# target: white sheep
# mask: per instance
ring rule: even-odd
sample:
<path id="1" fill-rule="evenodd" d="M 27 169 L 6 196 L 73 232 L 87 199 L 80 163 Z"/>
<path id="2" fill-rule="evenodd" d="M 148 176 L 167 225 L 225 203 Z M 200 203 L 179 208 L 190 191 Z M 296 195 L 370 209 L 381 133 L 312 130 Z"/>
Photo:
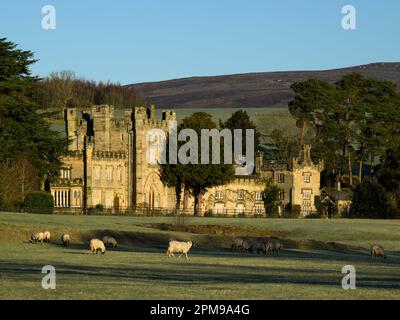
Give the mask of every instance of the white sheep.
<path id="1" fill-rule="evenodd" d="M 281 242 L 278 240 L 269 240 L 265 245 L 265 253 L 276 253 L 277 256 L 279 252 L 280 249 L 281 251 L 282 246 Z"/>
<path id="2" fill-rule="evenodd" d="M 373 245 L 371 248 L 371 256 L 374 257 L 381 257 L 385 259 L 387 258 L 385 254 L 384 255 L 384 250 L 382 246 L 377 245 Z"/>
<path id="3" fill-rule="evenodd" d="M 97 251 L 101 251 L 103 255 L 106 251 L 106 249 L 104 244 L 103 241 L 102 241 L 98 239 L 91 239 L 90 244 L 90 251 L 94 254 L 99 252 Z"/>
<path id="4" fill-rule="evenodd" d="M 69 246 L 70 240 L 70 235 L 68 234 L 62 234 L 61 239 L 62 244 L 65 246 Z"/>
<path id="5" fill-rule="evenodd" d="M 43 237 L 43 241 L 49 243 L 50 241 L 51 235 L 49 231 L 45 231 L 43 234 L 44 238 Z"/>
<path id="6" fill-rule="evenodd" d="M 116 248 L 117 246 L 117 242 L 114 237 L 108 236 L 104 236 L 102 239 L 102 240 L 106 247 L 107 246 L 112 247 L 112 248 Z"/>
<path id="7" fill-rule="evenodd" d="M 30 243 L 36 242 L 34 243 L 41 242 L 43 245 L 44 236 L 43 232 L 39 232 L 35 234 L 31 234 Z"/>
<path id="8" fill-rule="evenodd" d="M 183 242 L 172 240 L 170 240 L 169 243 L 168 250 L 167 248 L 167 253 L 168 257 L 174 257 L 174 253 L 180 253 L 179 258 L 180 258 L 182 254 L 185 254 L 187 260 L 188 258 L 187 254 L 191 247 L 194 246 L 194 242 L 192 241 Z"/>
<path id="9" fill-rule="evenodd" d="M 234 238 L 232 245 L 231 244 L 231 249 L 234 250 L 241 250 L 241 249 L 243 245 L 243 239 L 239 238 Z"/>

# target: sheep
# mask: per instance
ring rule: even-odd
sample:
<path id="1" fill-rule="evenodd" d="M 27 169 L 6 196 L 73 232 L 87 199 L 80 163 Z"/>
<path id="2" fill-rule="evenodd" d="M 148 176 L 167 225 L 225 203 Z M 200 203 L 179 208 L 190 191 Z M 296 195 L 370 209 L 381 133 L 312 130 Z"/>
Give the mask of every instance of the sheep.
<path id="1" fill-rule="evenodd" d="M 50 242 L 51 235 L 49 231 L 45 231 L 43 234 L 44 236 L 44 240 L 43 238 L 44 242 L 50 243 L 48 242 Z"/>
<path id="2" fill-rule="evenodd" d="M 61 239 L 62 244 L 65 246 L 69 246 L 70 239 L 70 235 L 68 234 L 62 234 Z"/>
<path id="3" fill-rule="evenodd" d="M 265 253 L 276 253 L 277 256 L 279 252 L 280 249 L 281 251 L 282 246 L 281 242 L 278 240 L 269 240 L 265 245 Z"/>
<path id="4" fill-rule="evenodd" d="M 266 248 L 266 244 L 263 242 L 257 242 L 255 245 L 255 250 L 257 253 L 257 254 L 261 253 L 265 253 L 265 254 L 267 253 Z"/>
<path id="5" fill-rule="evenodd" d="M 253 246 L 250 242 L 246 241 L 243 241 L 241 251 L 243 252 L 247 252 L 252 253 L 253 251 Z"/>
<path id="6" fill-rule="evenodd" d="M 44 236 L 43 232 L 39 232 L 35 234 L 31 234 L 30 243 L 36 242 L 34 243 L 41 242 L 43 245 Z"/>
<path id="7" fill-rule="evenodd" d="M 187 260 L 188 258 L 187 254 L 191 247 L 195 245 L 193 241 L 182 242 L 173 240 L 171 240 L 170 239 L 169 244 L 166 254 L 167 252 L 168 257 L 174 257 L 174 253 L 180 253 L 179 258 L 183 255 L 181 254 L 185 254 Z"/>
<path id="8" fill-rule="evenodd" d="M 117 246 L 117 242 L 114 237 L 108 236 L 104 236 L 102 239 L 102 240 L 106 247 L 107 246 L 112 247 L 112 248 L 116 248 Z"/>
<path id="9" fill-rule="evenodd" d="M 231 247 L 232 250 L 241 250 L 241 249 L 243 245 L 243 239 L 239 238 L 234 238 Z"/>
<path id="10" fill-rule="evenodd" d="M 384 254 L 384 250 L 382 246 L 378 245 L 373 245 L 371 248 L 371 257 L 381 257 L 385 259 L 388 257 Z"/>
<path id="11" fill-rule="evenodd" d="M 102 241 L 98 239 L 91 239 L 90 244 L 90 250 L 92 253 L 93 254 L 98 253 L 100 250 L 103 255 L 106 251 L 105 245 L 104 245 L 103 241 Z"/>

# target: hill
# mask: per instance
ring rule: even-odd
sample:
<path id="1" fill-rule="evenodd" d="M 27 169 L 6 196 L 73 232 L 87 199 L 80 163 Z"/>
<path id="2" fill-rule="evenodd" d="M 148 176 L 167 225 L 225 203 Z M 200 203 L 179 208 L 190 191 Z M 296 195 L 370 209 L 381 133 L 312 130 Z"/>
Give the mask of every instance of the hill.
<path id="1" fill-rule="evenodd" d="M 127 87 L 133 87 L 146 98 L 150 98 L 155 103 L 157 108 L 232 108 L 269 107 L 286 105 L 293 97 L 293 93 L 290 87 L 293 82 L 311 78 L 317 78 L 334 83 L 347 73 L 357 72 L 369 77 L 395 82 L 400 89 L 400 63 L 395 63 L 376 63 L 339 69 L 316 71 L 297 71 L 252 73 L 218 76 L 194 77 L 163 81 L 142 83 L 127 85 Z"/>

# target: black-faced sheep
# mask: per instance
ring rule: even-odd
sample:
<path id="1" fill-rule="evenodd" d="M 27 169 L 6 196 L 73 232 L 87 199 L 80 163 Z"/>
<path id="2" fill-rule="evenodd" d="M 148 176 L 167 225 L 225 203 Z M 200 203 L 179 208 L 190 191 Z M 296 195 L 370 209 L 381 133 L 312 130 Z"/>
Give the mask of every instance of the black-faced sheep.
<path id="1" fill-rule="evenodd" d="M 181 254 L 185 254 L 187 260 L 188 258 L 187 254 L 193 245 L 194 247 L 194 242 L 192 241 L 183 242 L 172 240 L 170 242 L 169 240 L 169 245 L 167 251 L 168 258 L 169 257 L 174 257 L 174 253 L 180 253 L 179 258 L 183 255 Z"/>
<path id="2" fill-rule="evenodd" d="M 90 250 L 93 254 L 97 253 L 96 254 L 100 251 L 103 255 L 106 251 L 106 249 L 104 244 L 101 240 L 97 239 L 92 239 L 90 242 Z"/>
<path id="3" fill-rule="evenodd" d="M 381 257 L 385 259 L 387 258 L 384 252 L 384 250 L 382 246 L 378 245 L 373 245 L 371 248 L 371 257 Z"/>
<path id="4" fill-rule="evenodd" d="M 70 235 L 68 234 L 62 234 L 61 239 L 62 244 L 65 246 L 69 246 L 70 240 Z"/>
<path id="5" fill-rule="evenodd" d="M 117 242 L 114 237 L 108 236 L 104 236 L 102 239 L 102 240 L 106 247 L 108 246 L 109 247 L 116 248 L 117 246 Z"/>
<path id="6" fill-rule="evenodd" d="M 30 243 L 36 242 L 34 243 L 41 242 L 43 244 L 44 239 L 44 235 L 43 232 L 39 232 L 35 234 L 31 234 Z"/>

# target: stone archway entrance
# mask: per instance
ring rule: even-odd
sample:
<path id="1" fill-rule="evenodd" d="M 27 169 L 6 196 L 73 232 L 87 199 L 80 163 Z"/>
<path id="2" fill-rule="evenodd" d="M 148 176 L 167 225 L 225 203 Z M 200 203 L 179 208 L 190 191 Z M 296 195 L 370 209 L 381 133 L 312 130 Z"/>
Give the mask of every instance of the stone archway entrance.
<path id="1" fill-rule="evenodd" d="M 154 174 L 152 174 L 147 177 L 145 184 L 144 190 L 144 194 L 146 199 L 144 199 L 144 204 L 147 208 L 151 210 L 158 209 L 162 207 L 161 198 L 161 193 L 163 189 L 162 183 L 159 179 L 158 175 Z"/>

